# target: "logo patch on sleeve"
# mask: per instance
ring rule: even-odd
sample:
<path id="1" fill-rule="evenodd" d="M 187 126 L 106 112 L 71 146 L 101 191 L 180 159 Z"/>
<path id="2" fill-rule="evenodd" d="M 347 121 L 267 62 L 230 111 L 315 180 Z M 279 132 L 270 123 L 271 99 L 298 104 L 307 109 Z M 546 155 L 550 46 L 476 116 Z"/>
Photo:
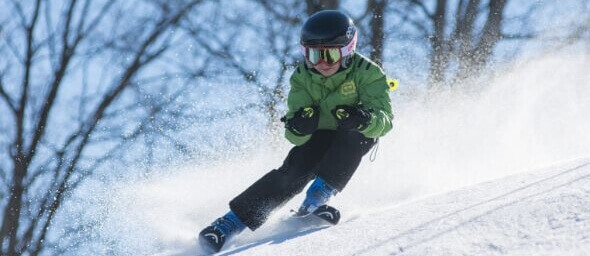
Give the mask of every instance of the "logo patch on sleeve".
<path id="1" fill-rule="evenodd" d="M 342 95 L 347 96 L 355 95 L 356 93 L 356 86 L 354 82 L 352 81 L 347 81 L 342 84 L 340 88 L 340 91 Z"/>

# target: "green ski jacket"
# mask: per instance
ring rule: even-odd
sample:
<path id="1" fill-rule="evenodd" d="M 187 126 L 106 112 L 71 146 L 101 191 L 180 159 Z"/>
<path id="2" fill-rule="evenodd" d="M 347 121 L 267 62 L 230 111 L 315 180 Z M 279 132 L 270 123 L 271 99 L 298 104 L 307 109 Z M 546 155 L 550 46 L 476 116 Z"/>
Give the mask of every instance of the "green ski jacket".
<path id="1" fill-rule="evenodd" d="M 393 116 L 390 97 L 388 93 L 389 89 L 384 72 L 377 64 L 360 54 L 354 53 L 352 62 L 349 67 L 336 73 L 329 77 L 325 77 L 301 64 L 297 67 L 290 79 L 291 88 L 287 98 L 288 107 L 287 118 L 292 118 L 295 112 L 302 107 L 319 106 L 320 113 L 318 129 L 337 130 L 337 121 L 331 112 L 337 105 L 346 105 L 355 106 L 359 104 L 365 109 L 372 110 L 372 118 L 369 126 L 360 133 L 369 138 L 381 137 L 391 130 Z M 298 136 L 286 129 L 285 136 L 290 142 L 298 146 L 304 144 L 312 135 Z"/>

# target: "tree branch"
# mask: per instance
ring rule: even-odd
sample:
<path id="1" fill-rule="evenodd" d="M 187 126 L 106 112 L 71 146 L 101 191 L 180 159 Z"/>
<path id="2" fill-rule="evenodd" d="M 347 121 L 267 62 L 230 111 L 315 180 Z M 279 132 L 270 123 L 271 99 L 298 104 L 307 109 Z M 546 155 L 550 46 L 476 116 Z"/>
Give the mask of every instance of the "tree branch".
<path id="1" fill-rule="evenodd" d="M 281 3 L 284 4 L 286 3 L 283 1 L 279 1 L 278 3 L 274 1 L 266 0 L 257 0 L 257 4 L 258 3 L 266 10 L 273 15 L 275 19 L 272 20 L 274 21 L 278 20 L 292 25 L 300 24 L 301 22 L 301 18 L 297 16 L 292 17 L 287 14 L 282 14 L 274 7 Z M 297 1 L 294 2 L 297 3 Z"/>
<path id="2" fill-rule="evenodd" d="M 490 0 L 489 7 L 489 12 L 488 17 L 484 26 L 482 35 L 475 49 L 478 52 L 483 52 L 486 58 L 492 50 L 492 49 L 500 38 L 501 34 L 501 26 L 502 22 L 503 14 L 506 4 L 506 0 Z"/>
<path id="3" fill-rule="evenodd" d="M 46 29 L 45 27 L 45 29 L 49 35 L 47 41 L 48 39 L 48 45 L 47 43 L 49 53 L 49 57 L 52 69 L 54 72 L 57 68 L 57 64 L 54 62 L 57 50 L 56 49 L 56 43 L 55 36 L 56 32 L 53 26 L 52 16 L 51 13 L 53 9 L 51 4 L 46 4 L 45 7 L 45 15 L 44 13 Z"/>
<path id="4" fill-rule="evenodd" d="M 416 0 L 409 0 L 410 2 L 411 3 L 415 5 L 430 19 L 434 21 L 435 17 L 433 16 L 436 14 L 430 13 L 430 12 L 426 6 L 423 2 L 424 1 Z"/>
<path id="5" fill-rule="evenodd" d="M 264 89 L 260 85 L 257 77 L 256 72 L 248 70 L 239 63 L 239 61 L 234 58 L 231 54 L 229 48 L 229 42 L 224 44 L 218 40 L 218 43 L 222 44 L 221 50 L 217 50 L 212 48 L 209 44 L 202 39 L 195 35 L 195 40 L 206 50 L 211 54 L 215 56 L 219 57 L 232 67 L 236 69 L 244 78 L 248 82 L 256 84 L 257 88 Z M 230 43 L 233 40 L 228 40 Z"/>
<path id="6" fill-rule="evenodd" d="M 69 41 L 69 34 L 73 12 L 77 0 L 71 0 L 67 12 L 66 21 L 64 25 L 64 31 L 62 35 L 62 49 L 59 67 L 50 86 L 50 90 L 46 97 L 45 97 L 43 106 L 40 111 L 40 115 L 36 123 L 34 135 L 26 155 L 26 161 L 30 162 L 34 156 L 39 143 L 46 130 L 46 126 L 49 119 L 50 112 L 53 107 L 57 97 L 58 92 L 62 84 L 63 79 L 65 75 L 71 60 L 79 43 L 82 39 L 82 37 L 78 37 L 70 46 Z"/>
<path id="7" fill-rule="evenodd" d="M 462 0 L 457 8 L 455 30 L 453 34 L 454 40 L 457 40 L 459 44 L 459 51 L 468 51 L 471 45 L 471 39 L 473 35 L 473 31 L 474 23 L 476 19 L 477 15 L 477 9 L 480 3 L 480 0 L 469 0 L 469 1 L 463 11 L 463 0 Z"/>
<path id="8" fill-rule="evenodd" d="M 20 252 L 17 249 L 19 242 L 17 236 L 18 229 L 21 224 L 20 217 L 21 217 L 23 192 L 22 181 L 26 175 L 27 170 L 30 163 L 26 160 L 25 149 L 25 133 L 26 125 L 25 114 L 28 98 L 28 94 L 33 58 L 35 54 L 34 47 L 34 32 L 39 15 L 40 5 L 40 0 L 37 0 L 31 20 L 28 24 L 23 24 L 26 40 L 26 54 L 24 62 L 24 68 L 22 85 L 22 89 L 19 102 L 15 114 L 16 132 L 12 145 L 11 153 L 14 168 L 13 177 L 13 181 L 10 187 L 11 191 L 10 196 L 3 212 L 3 216 L 0 233 L 0 252 L 6 252 L 10 255 L 15 255 Z M 19 4 L 13 1 L 17 11 L 22 14 L 21 18 L 25 18 Z"/>
<path id="9" fill-rule="evenodd" d="M 49 118 L 49 114 L 55 102 L 58 92 L 70 63 L 71 58 L 74 56 L 77 48 L 84 38 L 87 33 L 96 28 L 96 26 L 105 15 L 103 15 L 113 4 L 111 1 L 104 5 L 99 14 L 91 23 L 91 24 L 83 33 L 81 28 L 79 28 L 74 40 L 70 45 L 69 40 L 69 34 L 73 12 L 77 0 L 71 0 L 67 14 L 66 22 L 64 25 L 64 31 L 62 37 L 62 50 L 59 67 L 55 74 L 50 87 L 50 91 L 44 100 L 44 104 L 39 118 L 37 122 L 35 131 L 31 145 L 27 155 L 27 161 L 31 161 L 37 148 L 38 144 L 45 133 L 47 123 Z"/>
<path id="10" fill-rule="evenodd" d="M 26 54 L 24 64 L 24 70 L 22 85 L 22 90 L 19 103 L 16 112 L 17 132 L 15 144 L 18 153 L 23 156 L 25 149 L 24 141 L 25 125 L 25 113 L 28 100 L 28 92 L 30 88 L 30 77 L 33 63 L 32 62 L 35 53 L 33 48 L 34 44 L 34 31 L 37 23 L 41 1 L 37 0 L 32 18 L 29 24 L 24 28 L 26 32 Z M 28 161 L 24 162 L 28 164 Z"/>
<path id="11" fill-rule="evenodd" d="M 15 0 L 11 0 L 12 3 L 15 8 L 17 14 L 20 19 L 20 22 L 22 27 L 26 27 L 27 25 L 27 20 L 23 10 L 21 4 Z"/>
<path id="12" fill-rule="evenodd" d="M 501 36 L 502 39 L 509 40 L 528 40 L 536 38 L 538 36 L 537 33 L 523 34 L 518 34 L 502 33 Z"/>
<path id="13" fill-rule="evenodd" d="M 163 18 L 156 26 L 152 32 L 140 46 L 132 62 L 127 68 L 118 84 L 105 96 L 88 121 L 84 126 L 85 128 L 80 137 L 81 141 L 73 152 L 74 154 L 65 169 L 61 181 L 57 187 L 54 198 L 48 211 L 47 220 L 40 232 L 35 249 L 34 254 L 36 254 L 42 249 L 41 244 L 45 239 L 48 228 L 57 211 L 61 205 L 69 188 L 70 178 L 74 171 L 77 167 L 83 151 L 86 147 L 91 135 L 103 116 L 106 110 L 117 97 L 129 84 L 131 80 L 139 71 L 144 66 L 164 51 L 160 50 L 152 54 L 146 53 L 148 48 L 154 44 L 157 40 L 169 27 L 178 23 L 184 15 L 190 11 L 197 4 L 202 0 L 194 0 L 182 7 L 176 14 L 169 18 Z"/>
<path id="14" fill-rule="evenodd" d="M 8 185 L 7 182 L 7 176 L 6 178 L 7 172 L 1 166 L 0 169 L 0 188 L 4 189 Z M 2 198 L 4 198 L 3 196 Z"/>
<path id="15" fill-rule="evenodd" d="M 3 80 L 4 82 L 3 76 L 4 75 L 0 74 L 0 98 L 4 99 L 4 100 L 12 112 L 16 115 L 16 112 L 17 110 L 14 102 L 7 93 L 4 89 L 4 85 Z"/>
<path id="16" fill-rule="evenodd" d="M 422 37 L 428 37 L 431 33 L 427 27 L 425 26 L 425 22 L 421 21 L 417 21 L 411 18 L 409 12 L 393 8 L 391 12 L 396 13 L 402 16 L 403 23 L 404 22 L 408 22 L 418 29 L 418 30 L 422 32 Z"/>

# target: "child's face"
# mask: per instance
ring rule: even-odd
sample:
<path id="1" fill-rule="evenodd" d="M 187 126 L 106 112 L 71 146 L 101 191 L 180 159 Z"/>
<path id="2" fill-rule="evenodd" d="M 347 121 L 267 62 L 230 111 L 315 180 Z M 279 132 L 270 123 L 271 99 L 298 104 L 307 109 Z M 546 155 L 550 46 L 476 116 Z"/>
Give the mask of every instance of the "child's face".
<path id="1" fill-rule="evenodd" d="M 340 61 L 336 62 L 337 63 L 328 64 L 325 62 L 322 61 L 315 65 L 314 64 L 314 68 L 321 74 L 325 77 L 328 77 L 336 73 L 339 69 L 340 65 Z"/>

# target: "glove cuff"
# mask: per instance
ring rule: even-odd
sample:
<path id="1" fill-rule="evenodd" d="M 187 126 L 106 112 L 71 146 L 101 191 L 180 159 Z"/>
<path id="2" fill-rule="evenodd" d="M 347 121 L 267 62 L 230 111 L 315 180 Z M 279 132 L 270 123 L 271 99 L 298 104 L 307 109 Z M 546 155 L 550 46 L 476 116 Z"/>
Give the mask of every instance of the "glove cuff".
<path id="1" fill-rule="evenodd" d="M 298 131 L 292 127 L 285 127 L 294 135 L 300 137 L 308 135 L 309 134 L 305 134 Z"/>

